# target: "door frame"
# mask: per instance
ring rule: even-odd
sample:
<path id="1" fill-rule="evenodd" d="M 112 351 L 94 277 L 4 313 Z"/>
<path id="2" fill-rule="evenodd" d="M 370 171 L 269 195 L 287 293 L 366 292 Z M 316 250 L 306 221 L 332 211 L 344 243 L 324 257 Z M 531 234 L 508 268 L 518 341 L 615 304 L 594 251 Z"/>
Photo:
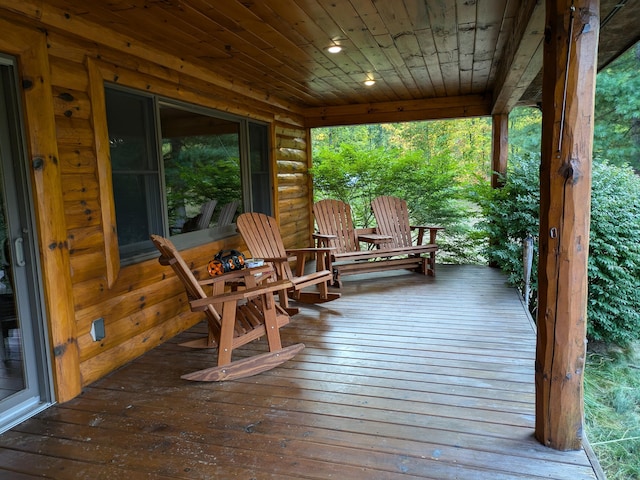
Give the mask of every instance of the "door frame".
<path id="1" fill-rule="evenodd" d="M 15 260 L 17 239 L 22 239 L 24 265 L 13 265 L 12 272 L 14 288 L 13 296 L 20 329 L 22 347 L 21 358 L 24 387 L 1 401 L 0 422 L 0 432 L 12 427 L 51 405 L 53 396 L 49 353 L 44 308 L 38 251 L 38 244 L 29 173 L 26 167 L 26 147 L 24 133 L 25 122 L 22 114 L 17 61 L 15 57 L 0 53 L 0 65 L 9 74 L 2 86 L 3 94 L 8 101 L 6 105 L 7 121 L 0 133 L 6 141 L 1 166 L 5 205 L 7 236 Z"/>
<path id="2" fill-rule="evenodd" d="M 68 401 L 81 393 L 82 385 L 80 362 L 71 275 L 70 258 L 63 198 L 61 170 L 56 133 L 54 104 L 46 32 L 10 22 L 0 17 L 0 31 L 5 32 L 0 37 L 0 51 L 18 59 L 18 72 L 22 94 L 22 104 L 27 150 L 26 166 L 31 186 L 33 210 L 38 238 L 38 249 L 40 253 L 40 267 L 46 324 L 55 398 L 59 402 Z"/>

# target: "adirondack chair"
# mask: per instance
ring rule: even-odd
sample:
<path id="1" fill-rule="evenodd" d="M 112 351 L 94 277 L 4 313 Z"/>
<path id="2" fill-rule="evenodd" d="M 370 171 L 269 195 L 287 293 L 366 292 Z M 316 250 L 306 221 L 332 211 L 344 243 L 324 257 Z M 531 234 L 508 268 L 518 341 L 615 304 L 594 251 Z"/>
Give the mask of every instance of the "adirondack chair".
<path id="1" fill-rule="evenodd" d="M 208 228 L 210 223 L 213 216 L 213 213 L 217 204 L 217 200 L 214 199 L 204 203 L 201 208 L 200 216 L 197 222 L 197 230 L 202 230 Z"/>
<path id="2" fill-rule="evenodd" d="M 318 229 L 318 233 L 314 235 L 316 239 L 322 239 L 322 243 L 335 248 L 334 254 L 361 251 L 360 241 L 371 242 L 372 237 L 375 233 L 375 228 L 360 229 L 356 229 L 353 223 L 350 206 L 346 203 L 339 200 L 329 199 L 325 199 L 315 203 L 313 207 L 313 212 Z"/>
<path id="3" fill-rule="evenodd" d="M 323 268 L 327 263 L 326 257 L 331 248 L 311 248 L 285 249 L 277 222 L 274 218 L 261 213 L 243 213 L 237 218 L 236 225 L 253 257 L 262 259 L 273 264 L 277 274 L 277 278 L 281 280 L 288 280 L 294 285 L 281 291 L 279 297 L 281 306 L 291 315 L 298 313 L 299 309 L 289 307 L 289 298 L 302 303 L 321 303 L 331 301 L 340 297 L 339 293 L 329 292 L 328 287 L 332 280 L 332 271 Z M 305 273 L 306 255 L 314 254 L 316 258 L 316 271 L 311 273 Z M 294 275 L 289 262 L 292 258 L 296 261 L 296 271 Z M 311 292 L 302 290 L 316 285 L 318 291 Z"/>
<path id="4" fill-rule="evenodd" d="M 334 285 L 341 286 L 341 277 L 345 275 L 399 269 L 424 270 L 425 260 L 415 254 L 414 249 L 398 248 L 391 245 L 392 240 L 390 236 L 378 233 L 375 228 L 354 228 L 350 207 L 347 203 L 337 200 L 327 199 L 316 202 L 313 207 L 313 211 L 318 231 L 313 235 L 319 245 L 335 247 L 328 257 L 327 268 L 333 272 Z M 368 247 L 362 250 L 361 243 Z"/>
<path id="5" fill-rule="evenodd" d="M 202 230 L 208 228 L 212 218 L 218 200 L 213 199 L 202 204 L 199 214 L 194 217 L 187 219 L 182 226 L 181 231 L 183 233 L 199 230 Z"/>
<path id="6" fill-rule="evenodd" d="M 216 225 L 217 228 L 223 227 L 229 225 L 233 222 L 233 218 L 235 214 L 240 203 L 237 199 L 226 204 L 221 208 L 219 216 Z"/>
<path id="7" fill-rule="evenodd" d="M 390 237 L 390 242 L 381 245 L 382 249 L 392 248 L 403 249 L 412 255 L 429 254 L 428 261 L 425 266 L 425 273 L 434 276 L 435 272 L 435 257 L 437 249 L 436 238 L 437 232 L 444 228 L 435 226 L 411 226 L 410 222 L 407 204 L 405 200 L 391 196 L 381 196 L 374 199 L 371 204 L 376 220 L 378 233 Z M 429 230 L 429 243 L 423 243 L 426 230 Z M 417 237 L 415 245 L 412 238 L 413 231 L 417 231 Z"/>
<path id="8" fill-rule="evenodd" d="M 257 283 L 256 274 L 261 273 L 267 277 L 271 267 L 261 267 L 236 271 L 199 281 L 184 260 L 171 241 L 158 235 L 151 235 L 152 241 L 161 254 L 159 261 L 162 265 L 170 265 L 185 288 L 191 311 L 202 311 L 206 317 L 209 335 L 205 342 L 198 340 L 201 346 L 212 348 L 217 346 L 217 366 L 193 372 L 182 376 L 183 379 L 197 381 L 220 381 L 242 378 L 260 373 L 273 368 L 292 358 L 305 347 L 301 343 L 282 348 L 279 328 L 287 324 L 291 318 L 275 303 L 274 292 L 291 286 L 291 282 L 285 280 Z M 232 362 L 232 353 L 234 349 L 266 335 L 269 348 L 269 352 L 238 360 Z M 226 291 L 225 283 L 242 281 L 244 288 Z M 211 287 L 212 294 L 205 293 L 204 287 Z"/>

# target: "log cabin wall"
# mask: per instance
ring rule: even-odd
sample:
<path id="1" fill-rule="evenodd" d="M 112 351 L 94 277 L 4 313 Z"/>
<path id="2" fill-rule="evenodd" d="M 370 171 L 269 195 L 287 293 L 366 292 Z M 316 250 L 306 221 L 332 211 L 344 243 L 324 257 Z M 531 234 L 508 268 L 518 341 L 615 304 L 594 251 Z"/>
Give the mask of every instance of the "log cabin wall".
<path id="1" fill-rule="evenodd" d="M 183 290 L 168 268 L 161 266 L 155 259 L 128 266 L 111 265 L 113 245 L 109 245 L 110 226 L 105 224 L 113 210 L 112 197 L 105 195 L 111 180 L 107 146 L 100 145 L 100 132 L 106 132 L 103 90 L 101 80 L 108 81 L 171 98 L 268 122 L 271 126 L 274 215 L 279 218 L 285 243 L 288 247 L 305 246 L 310 242 L 310 216 L 311 206 L 309 134 L 300 115 L 257 99 L 203 80 L 211 72 L 197 78 L 186 74 L 178 68 L 169 68 L 170 60 L 160 63 L 83 39 L 77 33 L 46 29 L 36 21 L 0 9 L 0 21 L 7 20 L 20 32 L 29 32 L 28 38 L 41 38 L 46 45 L 59 162 L 61 199 L 63 203 L 69 253 L 67 264 L 72 286 L 74 319 L 55 311 L 55 300 L 45 293 L 45 305 L 49 321 L 65 323 L 64 328 L 50 324 L 48 329 L 54 337 L 63 331 L 72 338 L 50 338 L 57 401 L 65 401 L 80 393 L 79 387 L 89 384 L 201 320 L 203 316 L 189 312 Z M 245 248 L 239 236 L 233 236 L 184 252 L 185 259 L 196 268 L 205 265 L 220 248 Z M 104 318 L 106 337 L 100 341 L 93 341 L 90 332 L 92 321 L 98 318 Z M 40 236 L 40 252 L 45 264 L 50 251 L 44 244 L 46 236 Z M 28 117 L 26 136 L 36 143 L 39 132 L 31 131 Z M 77 344 L 77 349 L 58 350 L 60 344 Z M 25 45 L 16 45 L 6 53 L 21 52 Z M 5 36 L 18 42 L 27 35 Z"/>

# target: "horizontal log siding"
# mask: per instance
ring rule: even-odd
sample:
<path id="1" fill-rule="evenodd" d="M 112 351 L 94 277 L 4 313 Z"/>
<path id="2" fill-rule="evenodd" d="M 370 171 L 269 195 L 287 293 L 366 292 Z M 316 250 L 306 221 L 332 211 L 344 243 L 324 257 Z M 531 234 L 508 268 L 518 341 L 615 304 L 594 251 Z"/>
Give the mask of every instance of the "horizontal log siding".
<path id="1" fill-rule="evenodd" d="M 309 240 L 309 222 L 310 196 L 307 155 L 307 137 L 302 118 L 274 107 L 271 111 L 267 102 L 259 102 L 163 66 L 58 32 L 48 32 L 47 37 L 54 103 L 56 131 L 61 167 L 63 198 L 70 250 L 70 271 L 72 280 L 77 338 L 73 339 L 79 347 L 81 383 L 85 386 L 170 338 L 201 320 L 201 315 L 189 312 L 182 288 L 168 268 L 160 266 L 155 259 L 122 268 L 111 289 L 107 285 L 103 230 L 101 222 L 100 186 L 94 133 L 91 120 L 92 101 L 90 94 L 87 58 L 93 59 L 98 65 L 106 80 L 177 99 L 260 120 L 275 123 L 275 147 L 276 188 L 283 235 L 287 246 L 305 245 Z M 224 248 L 246 248 L 240 238 L 235 236 L 184 253 L 186 260 L 195 267 L 206 265 L 214 251 Z M 106 335 L 102 341 L 94 342 L 90 335 L 92 320 L 104 318 Z"/>
<path id="2" fill-rule="evenodd" d="M 279 218 L 284 245 L 288 248 L 310 246 L 311 236 L 311 193 L 309 171 L 309 160 L 307 131 L 303 128 L 292 128 L 277 124 L 276 129 L 277 138 L 276 159 L 278 175 L 277 176 L 279 207 Z"/>

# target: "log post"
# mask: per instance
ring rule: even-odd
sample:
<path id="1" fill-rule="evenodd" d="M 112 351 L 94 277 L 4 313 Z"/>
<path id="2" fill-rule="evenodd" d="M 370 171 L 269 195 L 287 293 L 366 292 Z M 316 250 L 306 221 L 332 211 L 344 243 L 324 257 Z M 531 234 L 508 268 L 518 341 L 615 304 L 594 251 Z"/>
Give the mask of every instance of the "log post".
<path id="1" fill-rule="evenodd" d="M 542 154 L 540 176 L 540 257 L 538 274 L 539 296 L 537 349 L 535 371 L 536 399 L 536 438 L 543 444 L 558 450 L 572 450 L 581 448 L 583 429 L 583 376 L 586 348 L 587 269 L 590 213 L 591 165 L 597 44 L 599 29 L 599 0 L 546 0 L 546 21 L 543 76 Z"/>
<path id="2" fill-rule="evenodd" d="M 503 181 L 500 177 L 506 175 L 508 154 L 508 113 L 502 113 L 492 115 L 492 171 L 491 184 L 492 188 L 498 188 L 502 186 Z"/>
<path id="3" fill-rule="evenodd" d="M 494 189 L 501 188 L 504 184 L 504 176 L 507 170 L 508 152 L 508 113 L 501 113 L 492 115 L 492 144 L 491 187 Z M 493 260 L 489 262 L 489 267 L 498 268 L 498 263 Z M 494 238 L 490 238 L 489 241 L 492 247 L 497 245 L 498 241 Z"/>

